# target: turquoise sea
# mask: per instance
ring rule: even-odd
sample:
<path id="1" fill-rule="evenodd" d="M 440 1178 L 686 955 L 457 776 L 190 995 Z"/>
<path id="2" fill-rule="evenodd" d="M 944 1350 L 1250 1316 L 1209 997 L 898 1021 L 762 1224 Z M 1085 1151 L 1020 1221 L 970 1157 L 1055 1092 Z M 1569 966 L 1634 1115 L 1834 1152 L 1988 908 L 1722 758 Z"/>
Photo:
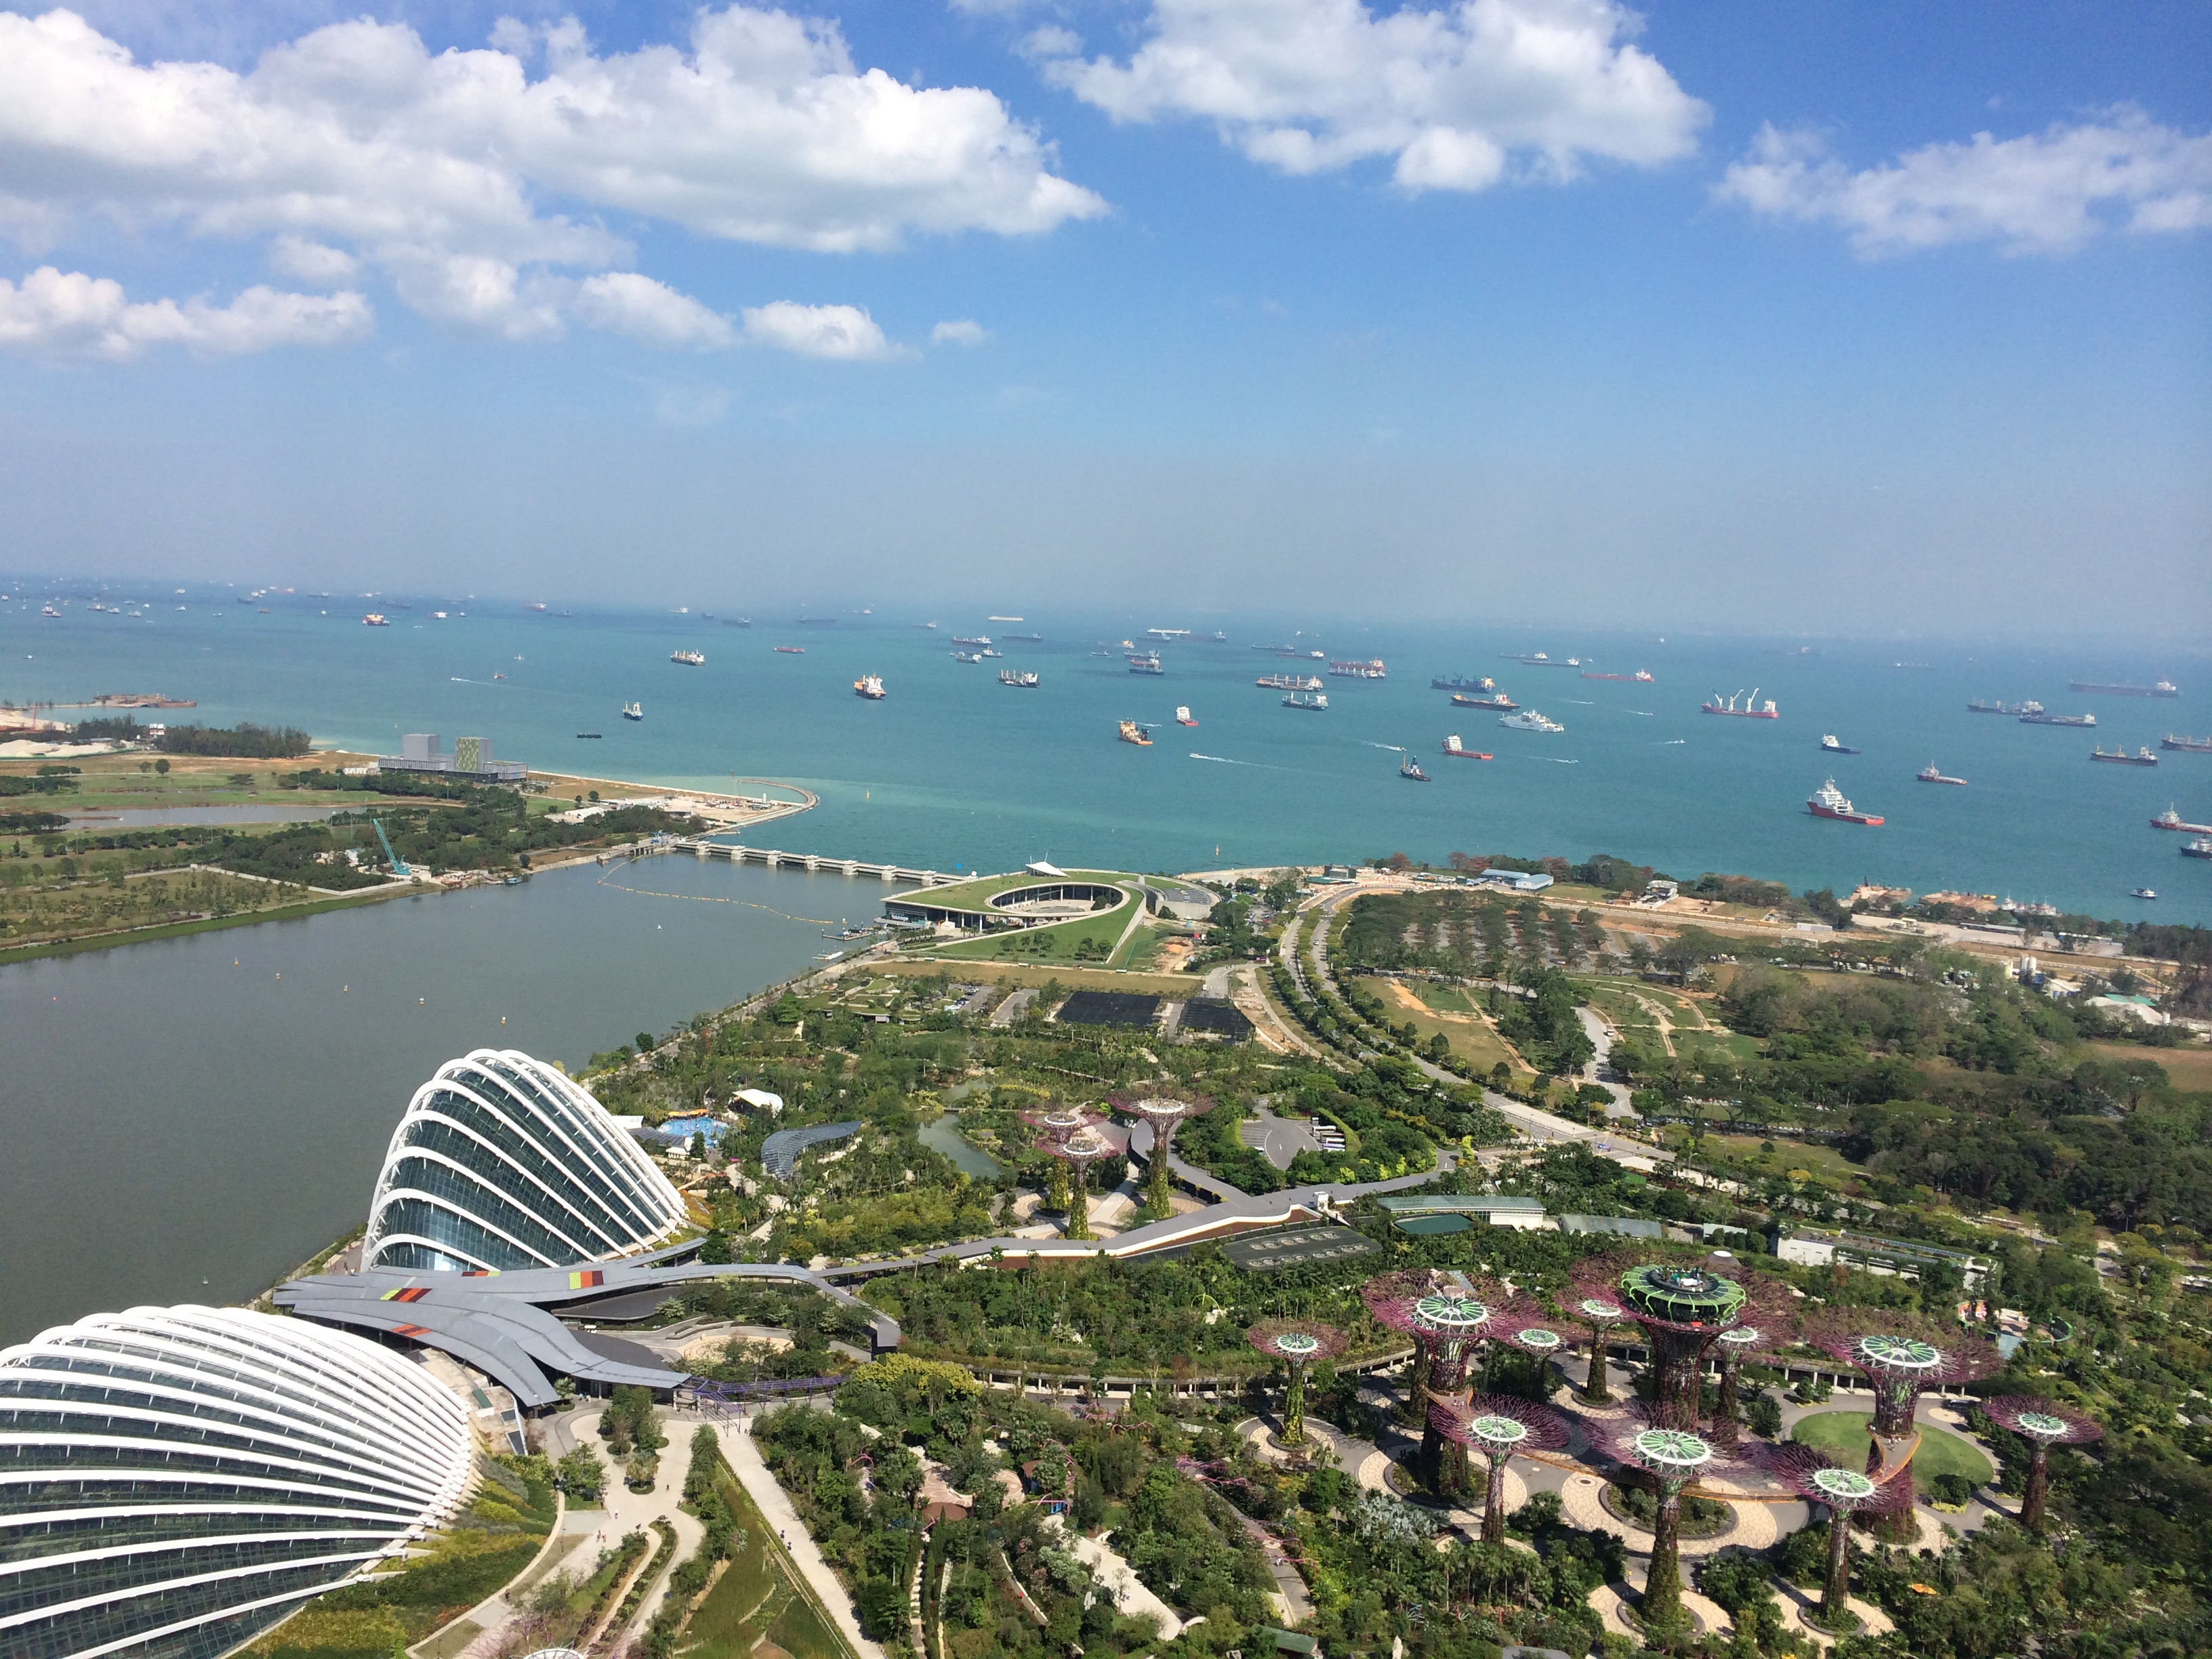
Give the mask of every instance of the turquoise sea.
<path id="1" fill-rule="evenodd" d="M 654 782 L 727 785 L 733 776 L 791 780 L 820 794 L 819 809 L 761 832 L 775 846 L 945 869 L 1003 869 L 1028 860 L 1164 870 L 1463 852 L 1621 855 L 1686 878 L 1709 869 L 1844 890 L 1861 881 L 1985 892 L 2102 915 L 2212 922 L 2212 863 L 2179 857 L 2181 837 L 2148 824 L 2170 802 L 2192 821 L 2212 822 L 2212 757 L 2166 751 L 2155 769 L 2093 764 L 2092 744 L 2157 747 L 2166 731 L 2212 734 L 2212 653 L 1846 642 L 1478 626 L 1332 624 L 1324 618 L 1028 614 L 1018 624 L 967 614 L 836 609 L 754 615 L 746 629 L 697 612 L 527 611 L 515 600 L 270 596 L 240 605 L 230 589 L 90 588 L 21 587 L 0 611 L 0 698 L 70 701 L 104 691 L 160 691 L 198 700 L 188 719 L 295 723 L 325 743 L 388 751 L 405 731 L 480 735 L 534 767 Z M 1251 647 L 1290 641 L 1337 658 L 1385 659 L 1386 681 L 1326 678 L 1327 713 L 1289 711 L 1255 678 L 1299 666 Z M 1436 673 L 1484 674 L 1567 728 L 1556 736 L 1510 731 L 1429 686 Z M 2094 733 L 1968 713 L 1972 698 L 2038 699 L 2057 713 L 2095 712 Z M 1194 637 L 1158 643 L 1164 674 L 1132 675 L 1117 645 L 1153 626 L 1191 627 Z M 1830 775 L 1881 829 L 1813 819 L 1804 800 Z M 2069 694 L 2070 678 L 2148 683 L 2163 676 L 2182 686 L 2178 701 Z M 1780 707 L 1774 722 L 1700 715 L 1704 696 L 1753 690 Z M 1602 681 L 1507 659 L 1539 649 L 1655 682 Z M 997 638 L 1005 664 L 953 661 L 954 635 Z M 1154 722 L 1148 750 L 1115 740 L 1121 718 Z M 1455 731 L 1493 762 L 1447 759 L 1439 746 Z M 1000 665 L 1038 670 L 1037 690 L 1000 686 Z M 1932 760 L 1968 787 L 1921 785 L 1912 775 Z M 1401 780 L 1399 745 L 1414 750 L 1433 781 Z M 853 680 L 881 674 L 885 701 L 856 698 Z M 1824 732 L 1864 752 L 1830 757 L 1816 748 Z M 88 605 L 151 599 L 138 619 Z M 40 616 L 42 601 L 74 594 L 59 619 Z M 704 667 L 672 664 L 677 648 L 703 651 Z M 629 699 L 645 706 L 641 724 L 618 717 Z M 378 607 L 392 626 L 360 625 Z"/>

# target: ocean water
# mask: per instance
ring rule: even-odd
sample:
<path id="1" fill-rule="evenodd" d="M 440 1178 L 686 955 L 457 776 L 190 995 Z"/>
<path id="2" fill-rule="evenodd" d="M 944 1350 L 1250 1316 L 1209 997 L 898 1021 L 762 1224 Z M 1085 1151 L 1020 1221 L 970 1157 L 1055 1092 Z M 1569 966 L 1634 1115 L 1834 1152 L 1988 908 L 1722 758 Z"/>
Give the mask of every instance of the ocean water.
<path id="1" fill-rule="evenodd" d="M 2212 863 L 2179 857 L 2180 837 L 2148 824 L 2170 802 L 2192 821 L 2212 822 L 2212 757 L 2166 751 L 2155 769 L 2093 764 L 2093 744 L 2156 747 L 2166 731 L 2212 734 L 2212 653 L 1784 641 L 1623 632 L 1207 619 L 1228 638 L 1162 642 L 1163 677 L 1133 676 L 1114 643 L 1187 618 L 1034 615 L 1014 625 L 968 615 L 821 610 L 829 627 L 762 614 L 741 629 L 696 613 L 527 613 L 516 602 L 265 598 L 270 614 L 198 587 L 133 619 L 74 605 L 45 620 L 33 589 L 0 610 L 0 698 L 68 700 L 105 691 L 160 691 L 198 701 L 189 719 L 293 723 L 325 742 L 389 752 L 405 731 L 489 736 L 501 757 L 603 777 L 706 786 L 764 777 L 804 783 L 823 805 L 759 832 L 767 845 L 948 870 L 1007 868 L 1029 860 L 1150 870 L 1354 860 L 1386 853 L 1615 854 L 1684 878 L 1712 870 L 1844 891 L 1859 882 L 1991 893 L 2100 915 L 2212 922 Z M 1289 711 L 1255 678 L 1298 666 L 1255 649 L 1304 627 L 1298 646 L 1389 665 L 1384 682 L 1326 678 L 1327 713 Z M 1451 708 L 1432 674 L 1490 674 L 1520 702 L 1565 723 L 1558 736 L 1502 730 L 1494 714 Z M 2095 712 L 2094 733 L 1968 713 L 1972 697 L 2036 698 L 2057 713 Z M 1654 684 L 1593 680 L 1505 659 L 1536 649 L 1656 676 Z M 2183 688 L 2176 701 L 2069 695 L 2069 678 L 2148 683 L 2163 675 Z M 1804 800 L 1829 775 L 1882 828 L 1814 819 Z M 1774 722 L 1701 715 L 1704 696 L 1757 690 L 1780 705 Z M 953 635 L 1040 632 L 1042 643 L 1004 641 L 1005 664 L 952 661 Z M 1115 740 L 1122 718 L 1153 722 L 1150 749 Z M 1448 732 L 1497 757 L 1487 763 L 1443 757 Z M 1402 748 L 1414 751 L 1434 781 L 1416 785 L 1396 775 Z M 1038 690 L 1000 687 L 1000 665 L 1037 669 Z M 883 675 L 889 697 L 865 702 L 851 689 L 861 673 Z M 1968 787 L 1921 785 L 1912 775 L 1932 760 Z M 1816 748 L 1824 732 L 1864 752 L 1831 757 Z M 705 652 L 703 668 L 671 663 L 678 647 Z M 635 698 L 647 718 L 626 723 L 618 708 Z M 372 602 L 393 625 L 359 625 Z"/>

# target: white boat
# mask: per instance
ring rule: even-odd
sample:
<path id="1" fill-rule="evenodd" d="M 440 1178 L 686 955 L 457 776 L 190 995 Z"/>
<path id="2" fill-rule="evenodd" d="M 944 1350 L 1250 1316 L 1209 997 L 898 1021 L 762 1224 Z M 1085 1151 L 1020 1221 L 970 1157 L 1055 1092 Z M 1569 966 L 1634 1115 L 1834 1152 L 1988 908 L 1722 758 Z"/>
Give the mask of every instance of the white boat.
<path id="1" fill-rule="evenodd" d="M 1553 733 L 1563 732 L 1565 729 L 1563 724 L 1553 720 L 1533 709 L 1527 709 L 1501 716 L 1499 725 L 1510 729 Z"/>
<path id="2" fill-rule="evenodd" d="M 1188 727 L 1195 727 L 1200 723 L 1192 716 L 1188 706 L 1178 706 L 1176 710 L 1175 717 L 1178 725 Z"/>
<path id="3" fill-rule="evenodd" d="M 670 659 L 672 663 L 686 665 L 704 665 L 706 659 L 703 653 L 696 650 L 680 649 L 672 653 Z"/>
<path id="4" fill-rule="evenodd" d="M 623 719 L 633 721 L 642 721 L 644 716 L 641 703 L 635 702 L 624 703 L 622 708 L 621 713 Z"/>

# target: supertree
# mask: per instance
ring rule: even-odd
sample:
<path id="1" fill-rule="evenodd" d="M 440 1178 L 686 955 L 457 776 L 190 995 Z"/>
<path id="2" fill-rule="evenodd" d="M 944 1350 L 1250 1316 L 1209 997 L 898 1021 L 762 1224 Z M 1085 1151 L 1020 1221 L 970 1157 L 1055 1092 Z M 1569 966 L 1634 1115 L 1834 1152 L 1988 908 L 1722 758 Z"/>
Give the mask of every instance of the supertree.
<path id="1" fill-rule="evenodd" d="M 1910 1542 L 1917 1534 L 1911 1462 L 1920 1440 L 1916 1421 L 1917 1399 L 1925 1389 L 1984 1378 L 2002 1367 L 2002 1359 L 1992 1345 L 1954 1326 L 1911 1315 L 1875 1309 L 1825 1310 L 1805 1319 L 1804 1340 L 1830 1357 L 1867 1375 L 1875 1397 L 1867 1474 L 1880 1485 L 1896 1487 L 1893 1500 L 1876 1517 L 1872 1529 L 1887 1541 Z"/>
<path id="2" fill-rule="evenodd" d="M 1751 1357 L 1771 1352 L 1794 1341 L 1798 1324 L 1797 1307 L 1786 1287 L 1761 1275 L 1747 1275 L 1737 1281 L 1746 1289 L 1747 1299 L 1737 1324 L 1718 1334 L 1710 1351 L 1719 1371 L 1717 1397 L 1712 1418 L 1712 1439 L 1724 1452 L 1734 1453 L 1739 1445 L 1738 1413 L 1741 1366 Z"/>
<path id="3" fill-rule="evenodd" d="M 1674 1264 L 1607 1253 L 1577 1264 L 1573 1292 L 1576 1297 L 1620 1302 L 1642 1332 L 1653 1356 L 1655 1378 L 1654 1413 L 1661 1425 L 1691 1431 L 1698 1429 L 1704 1358 L 1716 1339 L 1738 1323 L 1749 1297 L 1742 1285 L 1710 1264 Z"/>
<path id="4" fill-rule="evenodd" d="M 1343 1333 L 1328 1325 L 1305 1321 L 1266 1321 L 1248 1329 L 1247 1339 L 1261 1354 L 1285 1364 L 1288 1373 L 1282 1444 L 1293 1447 L 1304 1444 L 1304 1387 L 1306 1367 L 1343 1352 L 1347 1343 Z"/>
<path id="5" fill-rule="evenodd" d="M 1584 1401 L 1593 1404 L 1608 1403 L 1612 1398 L 1607 1375 L 1606 1334 L 1612 1327 L 1630 1317 L 1627 1309 L 1617 1295 L 1600 1294 L 1570 1299 L 1569 1313 L 1589 1331 L 1589 1374 L 1581 1394 Z"/>
<path id="6" fill-rule="evenodd" d="M 1061 1106 L 1020 1113 L 1023 1121 L 1038 1132 L 1040 1149 L 1054 1160 L 1048 1201 L 1068 1215 L 1065 1237 L 1083 1241 L 1093 1236 L 1088 1224 L 1087 1169 L 1090 1164 L 1112 1154 L 1114 1148 L 1098 1131 L 1104 1117 L 1078 1107 Z"/>
<path id="7" fill-rule="evenodd" d="M 1379 1275 L 1364 1283 L 1359 1293 L 1371 1316 L 1381 1325 L 1411 1339 L 1415 1351 L 1407 1375 L 1405 1395 L 1395 1411 L 1400 1421 L 1408 1425 L 1425 1423 L 1428 1407 L 1426 1390 L 1434 1352 L 1428 1334 L 1413 1316 L 1413 1304 L 1432 1288 L 1436 1277 L 1428 1270 L 1410 1270 Z"/>
<path id="8" fill-rule="evenodd" d="M 1146 1204 L 1158 1216 L 1166 1216 L 1170 1210 L 1171 1178 L 1169 1163 L 1175 1133 L 1181 1122 L 1211 1109 L 1215 1103 L 1210 1097 L 1155 1091 L 1145 1093 L 1119 1093 L 1109 1097 L 1114 1110 L 1151 1127 L 1152 1140 L 1145 1188 Z"/>
<path id="9" fill-rule="evenodd" d="M 1844 1623 L 1849 1592 L 1849 1541 L 1852 1515 L 1863 1510 L 1886 1508 L 1895 1500 L 1865 1474 L 1840 1467 L 1815 1449 L 1795 1443 L 1784 1443 L 1765 1449 L 1759 1461 L 1768 1472 L 1808 1500 L 1824 1505 L 1829 1512 L 1829 1553 L 1820 1613 L 1822 1624 L 1832 1630 Z"/>
<path id="10" fill-rule="evenodd" d="M 1612 1430 L 1610 1449 L 1619 1461 L 1643 1470 L 1652 1480 L 1657 1498 L 1650 1568 L 1641 1609 L 1644 1621 L 1660 1633 L 1680 1625 L 1683 1619 L 1680 1562 L 1680 1521 L 1682 1495 L 1693 1480 L 1732 1461 L 1695 1431 L 1677 1428 L 1660 1419 L 1655 1408 L 1638 1404 L 1621 1425 Z"/>
<path id="11" fill-rule="evenodd" d="M 1410 1297 L 1401 1310 L 1418 1341 L 1428 1349 L 1429 1359 L 1423 1393 L 1423 1457 L 1442 1491 L 1456 1491 L 1467 1485 L 1464 1453 L 1438 1431 L 1426 1413 L 1431 1402 L 1455 1403 L 1467 1392 L 1474 1346 L 1506 1324 L 1526 1316 L 1528 1308 L 1505 1285 L 1475 1279 L 1465 1286 Z"/>
<path id="12" fill-rule="evenodd" d="M 1983 1402 L 1983 1409 L 1990 1419 L 2029 1443 L 2030 1458 L 2021 1520 L 2029 1530 L 2040 1531 L 2044 1523 L 2047 1495 L 2049 1449 L 2054 1445 L 2086 1443 L 2103 1437 L 2104 1429 L 2090 1418 L 2041 1397 L 2000 1396 Z"/>
<path id="13" fill-rule="evenodd" d="M 1504 1540 L 1504 1470 L 1510 1457 L 1517 1453 L 1560 1449 L 1569 1440 L 1565 1422 L 1548 1408 L 1511 1397 L 1477 1393 L 1465 1401 L 1434 1401 L 1430 1407 L 1431 1421 L 1445 1437 L 1487 1460 L 1488 1481 L 1482 1533 L 1485 1543 L 1499 1544 Z"/>

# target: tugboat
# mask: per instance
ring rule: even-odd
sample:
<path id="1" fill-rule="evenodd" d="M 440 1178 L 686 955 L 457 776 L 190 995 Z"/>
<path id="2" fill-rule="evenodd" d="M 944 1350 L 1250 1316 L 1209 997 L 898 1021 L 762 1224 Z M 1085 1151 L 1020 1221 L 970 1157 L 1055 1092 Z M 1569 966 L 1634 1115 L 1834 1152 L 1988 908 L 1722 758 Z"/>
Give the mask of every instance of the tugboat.
<path id="1" fill-rule="evenodd" d="M 677 664 L 693 666 L 704 665 L 706 659 L 703 653 L 696 650 L 678 650 L 672 653 L 671 661 Z"/>
<path id="2" fill-rule="evenodd" d="M 1446 737 L 1443 744 L 1443 752 L 1450 757 L 1484 761 L 1489 761 L 1493 757 L 1490 753 L 1473 750 L 1463 746 L 1460 735 L 1453 734 Z"/>
<path id="3" fill-rule="evenodd" d="M 1844 745 L 1834 734 L 1823 734 L 1819 745 L 1822 751 L 1835 754 L 1856 755 L 1862 752 L 1858 748 Z"/>
<path id="4" fill-rule="evenodd" d="M 641 721 L 645 718 L 641 703 L 636 702 L 624 703 L 621 711 L 622 716 L 624 720 L 635 722 Z"/>
<path id="5" fill-rule="evenodd" d="M 882 678 L 873 675 L 865 675 L 853 683 L 855 694 L 866 700 L 877 701 L 882 700 L 887 696 Z"/>
<path id="6" fill-rule="evenodd" d="M 1327 711 L 1328 705 L 1326 695 L 1317 691 L 1300 690 L 1286 694 L 1280 701 L 1283 707 L 1314 712 Z"/>
<path id="7" fill-rule="evenodd" d="M 1832 819 L 1875 826 L 1882 825 L 1886 820 L 1881 816 L 1860 812 L 1837 787 L 1832 777 L 1808 799 L 1807 805 L 1812 815 Z"/>
<path id="8" fill-rule="evenodd" d="M 1942 774 L 1935 763 L 1931 763 L 1916 775 L 1917 781 L 1929 783 L 1965 786 L 1967 781 L 1962 778 Z"/>
<path id="9" fill-rule="evenodd" d="M 2122 748 L 2107 754 L 2099 744 L 2093 751 L 2092 761 L 2142 766 L 2157 766 L 2160 757 L 2146 746 L 2140 746 L 2135 755 L 2130 755 Z"/>
<path id="10" fill-rule="evenodd" d="M 1119 721 L 1119 737 L 1121 741 L 1139 746 L 1152 746 L 1152 740 L 1148 731 L 1139 722 L 1128 719 Z"/>
<path id="11" fill-rule="evenodd" d="M 1186 727 L 1196 727 L 1200 722 L 1192 716 L 1188 706 L 1177 706 L 1176 712 L 1176 720 L 1178 725 Z"/>
<path id="12" fill-rule="evenodd" d="M 1405 752 L 1399 771 L 1400 777 L 1407 781 L 1425 783 L 1431 781 L 1430 777 L 1419 765 L 1410 750 Z"/>
<path id="13" fill-rule="evenodd" d="M 1455 693 L 1451 699 L 1453 706 L 1500 711 L 1510 711 L 1518 708 L 1519 705 L 1503 691 L 1497 691 L 1493 695 L 1484 696 L 1470 696 L 1462 693 Z"/>
<path id="14" fill-rule="evenodd" d="M 2191 823 L 2183 819 L 2171 804 L 2165 811 L 2151 818 L 2150 824 L 2154 829 L 2201 835 L 2212 835 L 2212 825 Z"/>
<path id="15" fill-rule="evenodd" d="M 1501 716 L 1499 726 L 1510 729 L 1553 733 L 1563 732 L 1565 729 L 1563 724 L 1552 720 L 1532 708 L 1520 713 Z"/>

